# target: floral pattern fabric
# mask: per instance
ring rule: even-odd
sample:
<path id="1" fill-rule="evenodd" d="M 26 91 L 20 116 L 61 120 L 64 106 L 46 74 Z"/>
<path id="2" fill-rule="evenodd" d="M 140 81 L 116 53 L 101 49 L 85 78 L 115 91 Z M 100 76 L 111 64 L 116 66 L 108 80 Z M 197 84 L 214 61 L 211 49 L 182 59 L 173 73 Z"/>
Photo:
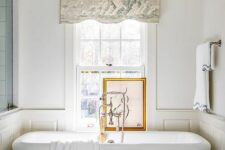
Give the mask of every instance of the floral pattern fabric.
<path id="1" fill-rule="evenodd" d="M 68 23 L 72 24 L 74 23 L 78 23 L 85 20 L 91 19 L 104 23 L 117 23 L 127 19 L 133 19 L 144 22 L 153 23 L 158 23 L 159 21 L 160 4 L 160 0 L 61 0 L 60 7 L 60 23 Z"/>

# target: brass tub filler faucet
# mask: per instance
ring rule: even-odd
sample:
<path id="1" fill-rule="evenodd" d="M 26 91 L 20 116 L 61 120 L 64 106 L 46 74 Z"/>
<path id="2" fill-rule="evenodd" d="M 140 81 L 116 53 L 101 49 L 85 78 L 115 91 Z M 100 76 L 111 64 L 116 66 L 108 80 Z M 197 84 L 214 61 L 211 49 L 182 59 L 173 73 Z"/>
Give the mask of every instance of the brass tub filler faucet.
<path id="1" fill-rule="evenodd" d="M 112 126 L 116 123 L 114 123 L 114 118 L 116 118 L 117 122 L 116 131 L 120 131 L 120 121 L 122 116 L 121 138 L 121 143 L 123 143 L 124 137 L 124 127 L 125 121 L 129 114 L 129 108 L 128 101 L 129 103 L 129 98 L 126 94 L 127 92 L 127 88 L 125 92 L 115 92 L 115 91 L 104 93 L 103 93 L 101 98 L 100 96 L 100 101 L 102 101 L 102 103 L 99 107 L 99 121 L 100 131 L 99 138 L 99 142 L 103 143 L 107 140 L 108 140 L 109 143 L 114 143 L 114 141 L 112 140 L 107 139 L 105 132 L 106 124 Z M 115 107 L 114 108 L 113 99 L 112 95 L 116 96 L 117 95 L 121 95 L 122 97 L 119 104 Z M 110 99 L 110 101 L 107 105 L 107 100 L 105 100 L 109 97 Z M 109 117 L 109 119 L 106 118 Z M 122 106 L 122 111 L 121 109 Z M 107 122 L 108 119 L 108 124 Z M 107 109 L 108 108 L 110 109 Z"/>

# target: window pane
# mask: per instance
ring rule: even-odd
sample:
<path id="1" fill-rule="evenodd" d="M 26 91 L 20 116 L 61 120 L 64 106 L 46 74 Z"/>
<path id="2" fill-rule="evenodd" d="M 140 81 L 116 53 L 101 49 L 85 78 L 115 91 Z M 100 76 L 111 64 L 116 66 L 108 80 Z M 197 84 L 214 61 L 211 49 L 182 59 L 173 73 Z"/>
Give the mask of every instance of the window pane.
<path id="1" fill-rule="evenodd" d="M 97 118 L 97 112 L 98 112 L 97 110 L 98 106 L 98 102 L 97 98 L 95 99 L 91 99 L 85 98 L 81 100 L 81 118 Z"/>
<path id="2" fill-rule="evenodd" d="M 101 51 L 102 55 L 101 53 L 102 57 L 102 64 L 104 65 L 108 64 L 112 64 L 113 66 L 118 65 L 119 65 L 120 61 L 120 43 L 118 42 L 113 42 L 109 41 L 111 42 L 102 42 L 102 47 Z"/>
<path id="3" fill-rule="evenodd" d="M 80 50 L 80 65 L 85 66 L 91 66 L 98 65 L 98 55 L 100 50 L 100 46 L 99 42 L 93 41 L 82 41 L 80 47 L 81 47 Z"/>
<path id="4" fill-rule="evenodd" d="M 122 34 L 122 39 L 140 39 L 141 35 L 139 34 L 141 33 L 140 30 L 140 23 L 138 21 L 130 20 L 126 20 L 128 21 L 124 21 L 122 24 L 122 30 L 121 28 Z"/>
<path id="5" fill-rule="evenodd" d="M 104 39 L 120 39 L 120 26 L 117 24 L 102 24 L 101 29 L 101 38 Z"/>
<path id="6" fill-rule="evenodd" d="M 80 30 L 80 38 L 83 39 L 98 39 L 100 38 L 100 34 L 99 23 L 95 21 L 89 20 L 87 21 L 85 21 L 79 24 Z"/>
<path id="7" fill-rule="evenodd" d="M 122 64 L 124 65 L 133 66 L 137 66 L 141 64 L 140 62 L 141 54 L 140 42 L 138 41 L 123 41 L 122 44 Z"/>
<path id="8" fill-rule="evenodd" d="M 81 74 L 81 95 L 82 97 L 86 96 L 87 97 L 94 96 L 98 96 L 99 94 L 99 74 L 96 70 L 96 72 L 92 71 L 93 72 L 84 72 L 84 70 Z"/>

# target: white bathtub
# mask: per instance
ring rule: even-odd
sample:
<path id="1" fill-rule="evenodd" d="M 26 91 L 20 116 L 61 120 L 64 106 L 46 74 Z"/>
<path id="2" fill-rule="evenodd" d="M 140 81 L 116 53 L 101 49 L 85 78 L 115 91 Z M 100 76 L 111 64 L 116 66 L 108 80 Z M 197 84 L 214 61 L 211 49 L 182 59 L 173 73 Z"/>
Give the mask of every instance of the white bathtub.
<path id="1" fill-rule="evenodd" d="M 109 143 L 100 144 L 100 150 L 210 150 L 210 144 L 205 139 L 200 136 L 193 133 L 185 132 L 162 132 L 154 131 L 156 132 L 150 131 L 152 132 L 125 132 L 124 137 L 124 142 L 120 144 L 120 133 L 110 132 L 108 134 L 108 138 L 113 140 L 116 142 L 113 144 L 107 144 Z M 82 141 L 93 140 L 97 140 L 97 133 L 82 133 L 60 132 L 46 132 L 34 132 L 28 133 L 20 137 L 14 141 L 13 146 L 13 150 L 49 150 L 50 143 L 53 141 L 72 141 L 77 140 Z"/>

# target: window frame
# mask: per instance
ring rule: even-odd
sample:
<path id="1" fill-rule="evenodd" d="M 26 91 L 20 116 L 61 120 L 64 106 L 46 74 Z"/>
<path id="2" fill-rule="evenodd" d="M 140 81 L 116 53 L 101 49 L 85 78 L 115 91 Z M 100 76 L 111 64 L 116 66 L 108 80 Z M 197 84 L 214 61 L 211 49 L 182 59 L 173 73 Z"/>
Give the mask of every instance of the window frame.
<path id="1" fill-rule="evenodd" d="M 74 83 L 75 87 L 74 89 L 75 109 L 75 114 L 76 120 L 75 125 L 75 129 L 81 131 L 89 131 L 96 131 L 98 127 L 98 125 L 94 127 L 92 127 L 82 126 L 82 124 L 86 123 L 85 119 L 81 119 L 81 111 L 80 107 L 81 97 L 79 92 L 80 88 L 79 83 L 80 85 L 80 77 L 81 71 L 100 71 L 98 72 L 105 71 L 140 71 L 143 77 L 147 76 L 147 70 L 148 65 L 147 61 L 148 55 L 147 48 L 148 50 L 148 28 L 149 30 L 148 24 L 143 24 L 142 22 L 141 27 L 141 36 L 140 40 L 141 44 L 141 64 L 143 65 L 137 66 L 81 66 L 79 65 L 80 59 L 80 41 L 79 37 L 80 33 L 76 25 L 73 25 L 73 46 L 74 60 L 75 58 L 74 65 L 74 75 L 75 79 Z M 102 39 L 97 39 L 100 40 Z"/>

